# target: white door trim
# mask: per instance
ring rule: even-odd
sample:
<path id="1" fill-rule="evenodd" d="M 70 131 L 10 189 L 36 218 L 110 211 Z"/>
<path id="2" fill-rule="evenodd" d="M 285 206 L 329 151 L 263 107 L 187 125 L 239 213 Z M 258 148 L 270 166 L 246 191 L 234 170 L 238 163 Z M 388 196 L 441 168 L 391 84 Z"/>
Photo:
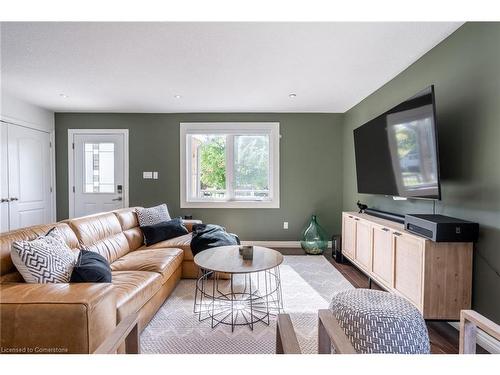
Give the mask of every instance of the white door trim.
<path id="1" fill-rule="evenodd" d="M 124 165 L 125 163 L 123 193 L 124 203 L 124 207 L 129 207 L 129 129 L 68 129 L 68 206 L 69 210 L 68 212 L 69 218 L 74 218 L 74 197 L 73 193 L 74 179 L 74 152 L 73 145 L 74 135 L 79 134 L 122 134 L 124 137 Z"/>

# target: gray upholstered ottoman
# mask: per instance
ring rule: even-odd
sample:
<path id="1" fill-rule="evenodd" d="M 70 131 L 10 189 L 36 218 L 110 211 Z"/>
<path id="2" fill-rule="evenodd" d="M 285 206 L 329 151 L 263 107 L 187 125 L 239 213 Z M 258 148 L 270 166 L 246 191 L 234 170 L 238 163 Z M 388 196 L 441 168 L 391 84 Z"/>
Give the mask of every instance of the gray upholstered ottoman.
<path id="1" fill-rule="evenodd" d="M 414 305 L 402 297 L 386 292 L 367 289 L 356 289 L 338 293 L 334 296 L 330 305 L 331 310 L 353 346 L 358 353 L 389 353 L 412 354 L 428 354 L 430 350 L 429 338 L 425 322 L 421 314 Z"/>

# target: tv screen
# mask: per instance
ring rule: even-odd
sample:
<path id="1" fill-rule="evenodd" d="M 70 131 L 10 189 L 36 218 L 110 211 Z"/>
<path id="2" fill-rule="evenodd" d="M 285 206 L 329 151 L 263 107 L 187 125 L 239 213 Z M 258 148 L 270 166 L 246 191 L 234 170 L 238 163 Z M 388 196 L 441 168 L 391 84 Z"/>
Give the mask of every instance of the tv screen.
<path id="1" fill-rule="evenodd" d="M 374 119 L 354 130 L 354 138 L 358 193 L 379 194 L 401 197 L 414 198 L 440 199 L 439 166 L 435 114 L 434 87 L 431 86 Z"/>

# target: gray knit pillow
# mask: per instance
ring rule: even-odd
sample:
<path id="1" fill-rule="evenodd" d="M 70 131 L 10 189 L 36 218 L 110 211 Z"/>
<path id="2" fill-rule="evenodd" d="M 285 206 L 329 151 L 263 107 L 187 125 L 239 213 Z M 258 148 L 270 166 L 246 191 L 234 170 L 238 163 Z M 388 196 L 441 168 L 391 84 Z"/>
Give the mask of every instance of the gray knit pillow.
<path id="1" fill-rule="evenodd" d="M 168 209 L 166 204 L 162 204 L 160 205 L 148 208 L 139 208 L 136 210 L 140 227 L 158 224 L 167 221 L 172 220 L 169 214 Z"/>
<path id="2" fill-rule="evenodd" d="M 70 279 L 73 268 L 76 262 L 77 257 L 67 245 L 57 229 L 53 228 L 50 232 L 31 241 L 22 240 L 13 242 L 11 250 L 11 259 L 19 272 L 27 283 L 68 283 Z"/>

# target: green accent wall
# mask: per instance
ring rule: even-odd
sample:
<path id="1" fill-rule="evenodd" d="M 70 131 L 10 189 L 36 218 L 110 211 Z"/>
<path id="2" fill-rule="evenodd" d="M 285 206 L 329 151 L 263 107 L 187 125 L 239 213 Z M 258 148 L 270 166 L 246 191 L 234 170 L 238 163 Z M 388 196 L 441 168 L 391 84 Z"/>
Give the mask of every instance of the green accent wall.
<path id="1" fill-rule="evenodd" d="M 342 186 L 341 178 L 342 126 L 343 115 L 337 114 L 240 113 L 152 114 L 116 113 L 56 113 L 56 162 L 57 184 L 57 216 L 59 221 L 68 217 L 68 140 L 67 130 L 71 128 L 78 129 L 101 128 L 120 128 L 129 129 L 129 157 L 130 205 L 148 206 L 166 202 L 172 216 L 189 214 L 208 223 L 216 223 L 239 235 L 242 240 L 298 240 L 312 213 L 318 215 L 319 222 L 329 234 L 341 233 L 340 221 Z M 280 146 L 280 209 L 180 209 L 180 197 L 179 122 L 214 122 L 235 121 L 241 122 L 276 121 L 280 122 L 281 141 Z M 159 180 L 142 180 L 142 171 L 159 171 Z M 289 230 L 283 230 L 283 221 L 289 221 Z"/>
<path id="2" fill-rule="evenodd" d="M 129 113 L 56 113 L 57 214 L 59 221 L 68 217 L 67 154 L 67 128 L 128 128 L 130 138 L 130 205 L 151 205 L 167 202 L 172 215 L 191 214 L 205 222 L 222 224 L 245 240 L 298 240 L 312 213 L 316 215 L 329 234 L 340 233 L 341 210 L 353 210 L 358 199 L 375 208 L 402 213 L 433 213 L 433 202 L 418 200 L 396 201 L 384 196 L 357 194 L 353 138 L 354 129 L 431 84 L 435 85 L 443 199 L 436 204 L 437 213 L 480 222 L 480 238 L 476 246 L 474 260 L 473 308 L 495 321 L 500 321 L 500 137 L 500 23 L 467 23 L 396 77 L 344 114 L 260 113 L 133 114 Z M 280 175 L 281 205 L 280 209 L 179 209 L 179 123 L 197 121 L 279 121 L 281 134 Z M 159 171 L 160 180 L 142 180 L 142 171 Z M 283 221 L 289 221 L 289 230 L 282 230 Z"/>
<path id="3" fill-rule="evenodd" d="M 473 308 L 495 321 L 500 321 L 500 145 L 500 23 L 467 23 L 399 75 L 346 113 L 343 134 L 343 210 L 353 210 L 358 199 L 372 207 L 398 213 L 432 213 L 432 202 L 418 200 L 394 201 L 389 197 L 357 194 L 353 136 L 353 130 L 393 106 L 431 84 L 435 84 L 440 161 L 442 184 L 442 200 L 436 204 L 437 213 L 473 221 L 480 223 L 480 237 L 475 250 L 474 261 Z"/>

